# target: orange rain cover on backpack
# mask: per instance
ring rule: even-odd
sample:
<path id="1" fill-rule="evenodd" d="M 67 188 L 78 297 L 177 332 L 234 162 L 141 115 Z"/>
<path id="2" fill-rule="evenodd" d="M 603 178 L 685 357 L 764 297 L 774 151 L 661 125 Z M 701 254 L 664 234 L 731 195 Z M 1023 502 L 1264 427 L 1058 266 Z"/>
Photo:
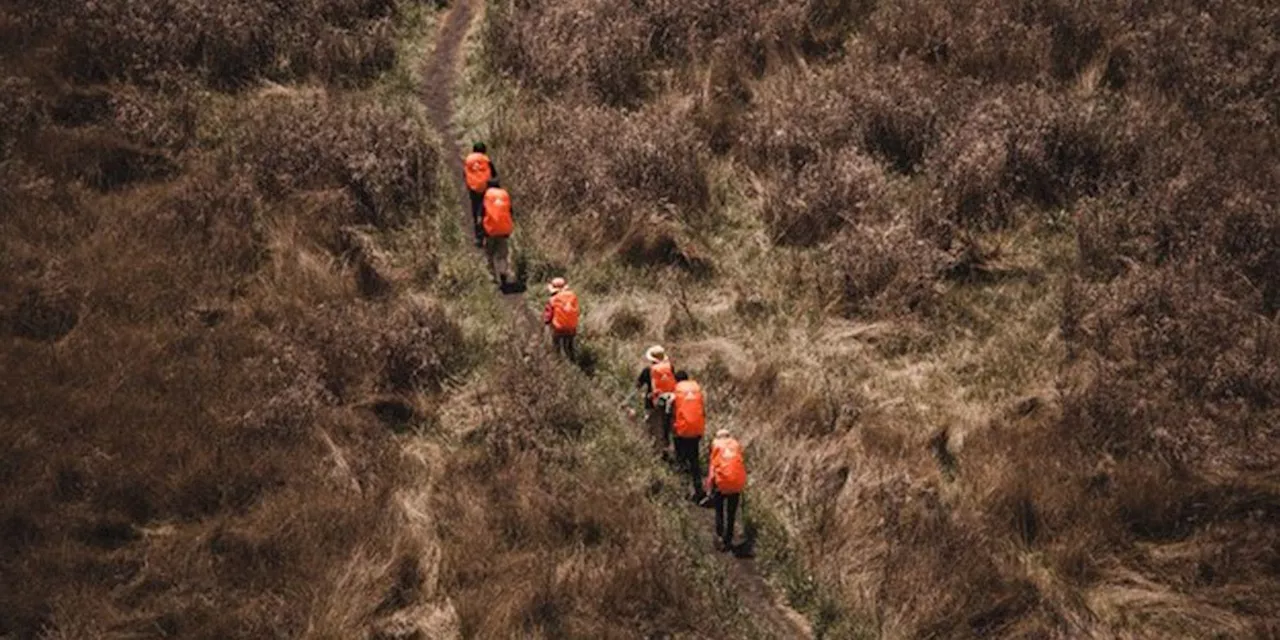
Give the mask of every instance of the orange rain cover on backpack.
<path id="1" fill-rule="evenodd" d="M 675 435 L 682 438 L 692 438 L 704 436 L 705 430 L 704 398 L 700 385 L 692 380 L 685 380 L 677 383 L 674 393 L 675 414 L 673 430 Z"/>
<path id="2" fill-rule="evenodd" d="M 723 494 L 734 494 L 739 493 L 745 488 L 747 477 L 741 446 L 737 440 L 732 438 L 716 438 L 713 442 L 710 458 L 711 474 L 716 490 Z"/>
<path id="3" fill-rule="evenodd" d="M 675 391 L 677 385 L 674 373 L 674 368 L 669 359 L 652 364 L 650 367 L 650 373 L 651 399 L 655 401 L 661 394 Z"/>
<path id="4" fill-rule="evenodd" d="M 509 237 L 513 231 L 513 222 L 511 212 L 511 203 L 509 193 L 503 188 L 490 188 L 484 194 L 484 208 L 483 227 L 486 235 L 490 237 Z"/>
<path id="5" fill-rule="evenodd" d="M 569 335 L 576 334 L 579 321 L 579 303 L 576 294 L 566 289 L 557 293 L 551 298 L 552 314 L 551 325 L 554 332 L 560 335 Z"/>
<path id="6" fill-rule="evenodd" d="M 464 162 L 464 170 L 467 187 L 472 191 L 478 193 L 484 192 L 492 175 L 490 160 L 486 154 L 474 152 L 467 156 Z"/>

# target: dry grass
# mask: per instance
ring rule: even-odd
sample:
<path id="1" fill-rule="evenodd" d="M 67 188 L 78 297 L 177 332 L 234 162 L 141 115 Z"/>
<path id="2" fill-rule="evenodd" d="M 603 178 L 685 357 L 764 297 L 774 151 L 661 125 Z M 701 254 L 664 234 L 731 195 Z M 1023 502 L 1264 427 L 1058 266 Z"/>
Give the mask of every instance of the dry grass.
<path id="1" fill-rule="evenodd" d="M 436 511 L 453 514 L 440 524 L 445 586 L 456 601 L 463 635 L 470 637 L 650 637 L 654 634 L 699 637 L 748 632 L 752 625 L 732 613 L 733 594 L 723 592 L 703 560 L 692 558 L 680 531 L 672 529 L 669 500 L 661 495 L 672 488 L 659 477 L 640 438 L 622 431 L 608 405 L 597 400 L 591 385 L 549 354 L 538 352 L 532 355 L 517 355 L 494 361 L 494 367 L 465 392 L 467 404 L 449 409 L 441 421 L 461 442 L 444 469 L 450 485 L 440 487 Z"/>
<path id="2" fill-rule="evenodd" d="M 533 254 L 555 270 L 575 273 L 590 310 L 585 326 L 621 376 L 642 346 L 659 338 L 710 380 L 716 419 L 737 425 L 753 444 L 757 490 L 771 494 L 792 540 L 843 604 L 893 637 L 1043 636 L 1268 637 L 1277 633 L 1274 446 L 1277 399 L 1277 217 L 1274 52 L 1280 12 L 1263 2 L 1219 6 L 984 2 L 962 6 L 909 3 L 644 3 L 631 6 L 494 2 L 490 68 L 529 91 L 512 95 L 493 134 L 500 158 L 527 191 Z M 638 222 L 714 267 L 692 278 L 679 260 L 639 259 L 616 245 Z M 681 170 L 679 180 L 644 182 L 601 169 L 636 158 L 659 158 Z M 703 358 L 699 348 L 727 338 L 731 355 Z M 580 132 L 620 132 L 605 145 Z M 579 164 L 541 171 L 563 155 Z M 591 209 L 585 229 L 574 214 Z"/>
<path id="3" fill-rule="evenodd" d="M 397 294 L 371 297 L 360 276 L 376 246 L 357 253 L 341 242 L 360 223 L 375 246 L 379 228 L 398 228 L 436 206 L 436 154 L 419 113 L 337 88 L 367 85 L 393 62 L 392 3 L 324 2 L 295 8 L 298 19 L 280 21 L 280 3 L 201 7 L 188 3 L 17 3 L 0 10 L 5 39 L 3 97 L 8 135 L 0 152 L 1 315 L 3 323 L 0 475 L 7 489 L 0 501 L 0 635 L 16 637 L 364 637 L 383 633 L 447 633 L 457 620 L 435 582 L 434 538 L 422 523 L 423 499 L 407 489 L 436 473 L 404 454 L 389 426 L 426 423 L 446 377 L 468 367 L 463 334 L 430 300 Z M 264 77 L 282 81 L 317 79 L 325 84 L 253 93 Z M 23 34 L 24 47 L 8 48 L 10 28 Z"/>

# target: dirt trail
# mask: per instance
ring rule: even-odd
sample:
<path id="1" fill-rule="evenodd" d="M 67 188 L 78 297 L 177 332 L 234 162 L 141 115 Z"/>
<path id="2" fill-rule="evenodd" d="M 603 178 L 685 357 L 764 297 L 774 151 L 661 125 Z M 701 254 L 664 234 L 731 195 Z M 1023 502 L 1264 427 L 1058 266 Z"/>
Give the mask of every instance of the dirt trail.
<path id="1" fill-rule="evenodd" d="M 422 97 L 432 122 L 439 134 L 445 151 L 445 162 L 454 157 L 459 163 L 453 181 L 456 194 L 463 206 L 459 209 L 463 229 L 470 229 L 472 223 L 466 205 L 468 198 L 460 164 L 463 152 L 452 126 L 453 82 L 458 70 L 459 54 L 480 0 L 457 0 L 446 15 L 436 39 L 436 46 L 424 67 Z M 764 579 L 750 560 L 717 553 L 733 589 L 745 605 L 745 610 L 753 614 L 758 628 L 777 638 L 813 638 L 812 630 L 804 617 L 787 605 Z M 504 295 L 514 326 L 513 339 L 523 340 L 523 350 L 534 348 L 542 336 L 534 314 L 523 302 L 521 294 Z M 710 532 L 714 517 L 711 511 L 691 506 L 698 519 L 706 523 L 706 552 L 712 553 Z"/>

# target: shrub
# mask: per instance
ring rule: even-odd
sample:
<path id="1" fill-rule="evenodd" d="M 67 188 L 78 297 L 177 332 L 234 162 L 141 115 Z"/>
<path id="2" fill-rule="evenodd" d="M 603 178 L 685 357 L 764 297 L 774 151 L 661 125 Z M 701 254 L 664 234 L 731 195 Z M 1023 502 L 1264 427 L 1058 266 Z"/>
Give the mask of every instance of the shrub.
<path id="1" fill-rule="evenodd" d="M 825 153 L 799 171 L 791 182 L 778 186 L 767 192 L 763 212 L 764 221 L 770 230 L 773 241 L 778 244 L 808 246 L 827 240 L 843 227 L 875 216 L 874 210 L 883 195 L 885 180 L 882 169 L 867 156 L 848 150 L 838 153 Z"/>
<path id="2" fill-rule="evenodd" d="M 843 77 L 829 70 L 821 79 L 811 80 L 795 73 L 781 73 L 762 80 L 753 92 L 752 106 L 744 118 L 744 133 L 736 155 L 751 164 L 756 170 L 773 169 L 785 175 L 801 172 L 821 154 L 838 149 L 855 141 L 855 114 L 851 98 L 839 87 Z"/>
<path id="3" fill-rule="evenodd" d="M 705 147 L 678 118 L 661 105 L 631 115 L 594 107 L 569 107 L 557 104 L 543 107 L 530 130 L 511 140 L 504 175 L 519 176 L 520 187 L 512 194 L 519 215 L 555 216 L 557 228 L 584 250 L 613 247 L 619 238 L 633 232 L 648 239 L 653 220 L 696 226 L 706 223 L 711 201 L 705 166 Z"/>
<path id="4" fill-rule="evenodd" d="M 240 89 L 261 78 L 287 81 L 315 75 L 334 84 L 363 84 L 390 68 L 395 62 L 394 36 L 389 21 L 395 5 L 384 1 L 344 0 L 313 0 L 299 4 L 287 2 L 241 2 L 213 7 L 187 0 L 147 2 L 115 0 L 109 2 L 73 5 L 61 25 L 68 37 L 68 46 L 61 53 L 61 69 L 66 76 L 89 82 L 120 80 L 148 83 L 164 82 L 176 75 L 194 74 L 218 89 Z"/>
<path id="5" fill-rule="evenodd" d="M 851 313 L 863 313 L 874 310 L 893 312 L 917 312 L 927 310 L 937 297 L 936 280 L 945 262 L 944 254 L 915 235 L 909 226 L 898 224 L 884 229 L 861 225 L 846 232 L 836 243 L 834 264 L 843 284 L 843 300 Z"/>
<path id="6" fill-rule="evenodd" d="M 648 91 L 643 75 L 646 70 L 647 36 L 643 19 L 634 6 L 594 0 L 586 8 L 552 3 L 540 3 L 517 8 L 500 6 L 490 13 L 486 34 L 492 66 L 513 76 L 520 82 L 548 95 L 569 91 L 578 91 L 606 105 L 636 107 Z"/>
<path id="7" fill-rule="evenodd" d="M 297 191 L 343 187 L 356 202 L 357 221 L 383 228 L 401 225 L 436 196 L 435 168 L 439 153 L 428 145 L 423 123 L 396 109 L 321 95 L 294 98 L 265 96 L 256 101 L 239 133 L 240 161 L 265 193 L 276 198 Z"/>

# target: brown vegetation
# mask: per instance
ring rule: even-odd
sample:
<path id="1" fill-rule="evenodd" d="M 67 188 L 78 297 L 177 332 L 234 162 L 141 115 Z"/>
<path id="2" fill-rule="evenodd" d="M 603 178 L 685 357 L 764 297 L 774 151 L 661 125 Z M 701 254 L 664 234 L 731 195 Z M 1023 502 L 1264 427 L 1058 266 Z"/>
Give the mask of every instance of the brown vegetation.
<path id="1" fill-rule="evenodd" d="M 1275 55 L 1280 13 L 1271 3 L 1104 3 L 716 2 L 498 2 L 491 3 L 486 49 L 492 71 L 526 89 L 494 136 L 507 177 L 521 186 L 535 243 L 546 260 L 582 274 L 638 268 L 633 285 L 663 292 L 690 285 L 708 319 L 701 331 L 673 338 L 728 337 L 771 357 L 779 351 L 797 357 L 768 403 L 753 402 L 751 392 L 725 388 L 722 417 L 740 421 L 767 453 L 756 477 L 779 493 L 801 542 L 830 584 L 846 585 L 846 604 L 895 635 L 935 637 L 1118 634 L 1150 637 L 1273 636 L 1280 627 L 1275 439 L 1280 396 L 1276 312 L 1280 307 L 1280 173 Z M 712 277 L 695 284 L 615 243 L 639 223 L 658 229 L 678 247 L 696 246 Z M 847 387 L 871 389 L 842 414 L 812 397 Z M 613 344 L 630 352 L 648 338 L 617 329 Z M 1023 337 L 1049 312 L 1057 332 Z M 739 299 L 744 315 L 724 311 L 719 293 Z M 611 296 L 621 288 L 616 279 L 584 295 Z M 946 344 L 980 345 L 977 355 Z M 758 289 L 744 303 L 739 286 Z"/>
<path id="2" fill-rule="evenodd" d="M 11 3 L 0 11 L 4 143 L 0 150 L 0 310 L 3 332 L 0 438 L 0 635 L 7 637 L 363 637 L 384 630 L 441 632 L 451 615 L 424 562 L 434 541 L 403 505 L 423 476 L 371 405 L 387 397 L 412 410 L 400 420 L 430 421 L 428 397 L 468 364 L 462 332 L 428 299 L 399 296 L 365 299 L 356 274 L 366 260 L 342 243 L 352 225 L 369 224 L 368 233 L 401 225 L 435 205 L 437 154 L 417 112 L 336 88 L 367 86 L 394 63 L 393 2 L 238 3 L 122 2 Z M 322 83 L 259 90 L 263 80 Z"/>
<path id="3" fill-rule="evenodd" d="M 464 428 L 465 444 L 447 466 L 449 485 L 440 492 L 439 512 L 452 514 L 441 526 L 446 574 L 442 582 L 456 600 L 463 634 L 469 637 L 650 637 L 655 634 L 682 634 L 708 638 L 751 628 L 723 605 L 732 598 L 721 586 L 695 574 L 707 570 L 669 524 L 672 499 L 663 496 L 673 489 L 653 474 L 639 440 L 622 439 L 607 404 L 597 400 L 589 382 L 545 352 L 529 356 L 513 355 L 477 394 L 473 406 L 449 417 L 454 426 Z"/>

